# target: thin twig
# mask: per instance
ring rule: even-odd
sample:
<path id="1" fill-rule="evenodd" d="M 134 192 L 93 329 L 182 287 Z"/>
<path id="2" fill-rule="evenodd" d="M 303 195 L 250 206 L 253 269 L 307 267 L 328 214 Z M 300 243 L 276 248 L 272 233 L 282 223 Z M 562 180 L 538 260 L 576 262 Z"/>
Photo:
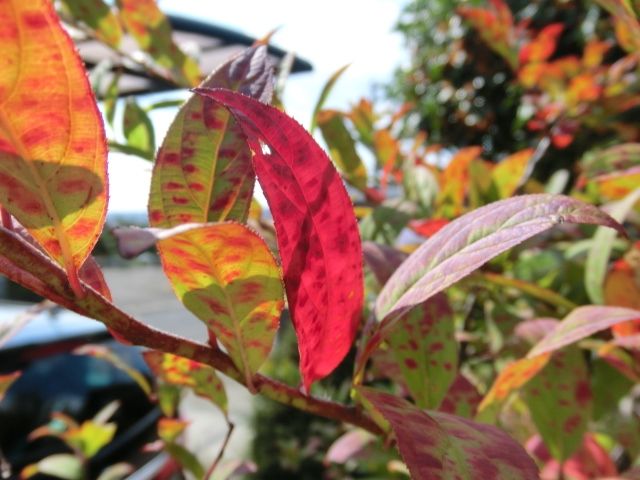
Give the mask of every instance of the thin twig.
<path id="1" fill-rule="evenodd" d="M 5 332 L 0 332 L 0 349 L 24 327 L 28 323 L 34 318 L 43 312 L 56 307 L 55 303 L 47 299 L 46 299 L 26 309 L 10 322 L 10 325 Z"/>
<path id="2" fill-rule="evenodd" d="M 204 476 L 204 480 L 209 480 L 212 476 L 223 456 L 234 429 L 235 425 L 229 420 L 228 416 L 225 415 L 225 421 L 226 419 L 228 429 L 224 439 L 221 447 L 216 457 Z"/>

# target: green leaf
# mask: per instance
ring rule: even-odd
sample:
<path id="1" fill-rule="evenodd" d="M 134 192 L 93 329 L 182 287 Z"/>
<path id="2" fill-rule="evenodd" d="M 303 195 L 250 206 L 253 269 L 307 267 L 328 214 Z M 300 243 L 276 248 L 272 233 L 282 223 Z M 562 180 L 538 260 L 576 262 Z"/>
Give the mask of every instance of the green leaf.
<path id="1" fill-rule="evenodd" d="M 123 132 L 129 146 L 146 153 L 144 157 L 152 161 L 155 151 L 155 142 L 154 129 L 150 119 L 145 110 L 141 108 L 133 97 L 128 97 L 125 103 L 125 108 L 123 116 Z"/>
<path id="2" fill-rule="evenodd" d="M 356 150 L 355 142 L 345 124 L 343 115 L 339 112 L 331 110 L 324 110 L 318 116 L 318 123 L 324 139 L 329 149 L 329 153 L 330 157 L 347 182 L 363 192 L 367 187 L 367 171 L 361 159 Z"/>
<path id="3" fill-rule="evenodd" d="M 129 33 L 143 50 L 149 54 L 158 65 L 167 69 L 173 78 L 181 87 L 195 87 L 200 81 L 201 73 L 196 61 L 184 53 L 174 41 L 172 37 L 172 29 L 168 19 L 159 8 L 155 0 L 117 0 L 120 17 Z"/>
<path id="4" fill-rule="evenodd" d="M 439 294 L 405 314 L 386 337 L 387 342 L 392 351 L 409 390 L 417 405 L 422 408 L 437 409 L 455 378 L 457 370 L 457 344 L 454 337 L 453 313 L 444 294 Z"/>
<path id="5" fill-rule="evenodd" d="M 554 458 L 561 462 L 569 458 L 580 445 L 586 431 L 592 408 L 592 398 L 587 369 L 581 350 L 576 347 L 571 347 L 554 354 L 546 366 L 522 388 L 522 397 L 529 408 L 533 421 Z"/>
<path id="6" fill-rule="evenodd" d="M 616 232 L 608 228 L 599 227 L 596 231 L 586 259 L 584 280 L 586 290 L 592 303 L 597 304 L 603 304 L 604 300 L 603 287 L 610 255 L 615 238 Z M 623 222 L 636 203 L 640 200 L 640 188 L 637 188 L 623 199 L 613 204 L 609 210 L 610 215 L 619 222 Z"/>
<path id="7" fill-rule="evenodd" d="M 119 46 L 122 38 L 123 32 L 117 17 L 108 5 L 101 0 L 62 0 L 67 7 L 74 18 L 85 24 L 93 30 L 97 38 L 109 45 L 115 47 Z"/>
<path id="8" fill-rule="evenodd" d="M 313 134 L 318 122 L 318 118 L 321 110 L 323 107 L 326 100 L 338 79 L 351 64 L 347 64 L 340 68 L 335 72 L 331 76 L 323 87 L 323 88 L 314 108 L 312 116 L 310 125 L 309 132 Z"/>
<path id="9" fill-rule="evenodd" d="M 195 478 L 199 479 L 203 479 L 205 474 L 204 468 L 195 455 L 185 448 L 178 444 L 174 443 L 165 444 L 165 450 L 188 471 L 192 473 Z"/>
<path id="10" fill-rule="evenodd" d="M 71 454 L 56 454 L 45 458 L 37 463 L 29 465 L 22 470 L 21 475 L 22 478 L 29 478 L 39 473 L 46 475 L 50 475 L 65 480 L 80 480 L 84 478 L 83 466 L 80 459 Z"/>
<path id="11" fill-rule="evenodd" d="M 87 458 L 91 458 L 106 445 L 111 442 L 116 432 L 117 427 L 115 423 L 108 423 L 102 424 L 89 420 L 82 423 L 79 428 L 70 430 L 63 434 L 65 441 L 80 451 Z"/>

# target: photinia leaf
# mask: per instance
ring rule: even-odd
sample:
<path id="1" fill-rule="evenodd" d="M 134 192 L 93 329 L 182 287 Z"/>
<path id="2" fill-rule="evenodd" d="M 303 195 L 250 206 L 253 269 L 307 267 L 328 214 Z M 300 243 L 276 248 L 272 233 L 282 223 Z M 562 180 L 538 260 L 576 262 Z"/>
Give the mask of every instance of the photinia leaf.
<path id="1" fill-rule="evenodd" d="M 539 478 L 536 465 L 519 444 L 498 428 L 441 412 L 423 411 L 399 397 L 359 386 L 358 391 L 389 421 L 396 438 L 398 449 L 414 480 L 432 480 L 461 478 L 472 480 L 500 479 L 505 480 L 533 480 Z"/>
<path id="2" fill-rule="evenodd" d="M 81 459 L 72 454 L 53 454 L 41 460 L 37 463 L 26 466 L 20 473 L 20 478 L 30 478 L 38 474 L 50 475 L 65 480 L 81 480 L 84 476 L 84 471 Z"/>
<path id="3" fill-rule="evenodd" d="M 455 378 L 457 370 L 457 345 L 454 336 L 453 312 L 444 294 L 438 294 L 405 314 L 388 334 L 386 340 L 394 356 L 408 388 L 417 406 L 424 408 L 437 409 Z"/>
<path id="4" fill-rule="evenodd" d="M 283 306 L 283 291 L 279 267 L 264 241 L 256 234 L 243 225 L 234 223 L 222 223 L 195 227 L 184 232 L 160 241 L 157 245 L 164 270 L 178 297 L 187 308 L 206 324 L 224 346 L 240 371 L 244 372 L 247 384 L 251 386 L 251 379 L 270 353 Z"/>
<path id="5" fill-rule="evenodd" d="M 183 357 L 157 351 L 152 350 L 142 353 L 148 366 L 156 376 L 165 382 L 172 385 L 188 387 L 192 389 L 194 393 L 209 400 L 221 409 L 226 417 L 227 411 L 227 399 L 223 384 L 212 367 Z"/>
<path id="6" fill-rule="evenodd" d="M 226 109 L 208 98 L 193 94 L 182 107 L 172 123 L 158 153 L 153 173 L 149 202 L 149 220 L 151 226 L 167 228 L 184 223 L 195 222 L 199 223 L 228 220 L 246 221 L 253 193 L 255 178 L 251 162 L 251 153 L 239 126 Z M 271 101 L 273 77 L 272 69 L 265 45 L 250 48 L 221 66 L 202 83 L 202 87 L 223 87 L 239 91 L 266 102 Z"/>
<path id="7" fill-rule="evenodd" d="M 336 166 L 343 175 L 346 181 L 363 192 L 367 187 L 367 171 L 361 159 L 356 150 L 355 142 L 345 124 L 343 114 L 333 110 L 324 110 L 318 114 L 317 121 L 325 141 L 329 149 L 330 156 Z"/>
<path id="8" fill-rule="evenodd" d="M 346 64 L 333 73 L 324 86 L 314 108 L 312 115 L 309 131 L 311 133 L 313 133 L 316 127 L 318 120 L 319 115 L 326 101 L 326 100 L 334 86 L 337 81 L 350 65 L 351 64 Z"/>
<path id="9" fill-rule="evenodd" d="M 576 347 L 571 347 L 553 354 L 546 366 L 523 387 L 521 394 L 530 411 L 534 423 L 554 458 L 560 461 L 567 460 L 579 446 L 586 431 L 591 412 L 592 398 L 588 371 L 581 351 Z"/>
<path id="10" fill-rule="evenodd" d="M 625 260 L 616 262 L 606 277 L 603 291 L 604 301 L 605 305 L 618 306 L 640 310 L 640 278 L 635 274 L 634 270 L 627 265 Z M 640 333 L 640 317 L 633 321 L 621 323 L 612 326 L 612 330 L 617 337 L 623 337 Z"/>
<path id="11" fill-rule="evenodd" d="M 362 454 L 370 444 L 375 441 L 376 437 L 369 432 L 360 428 L 356 428 L 345 433 L 333 442 L 326 454 L 324 458 L 324 463 L 332 463 L 343 464 L 352 459 L 357 458 L 358 454 Z"/>
<path id="12" fill-rule="evenodd" d="M 541 354 L 554 351 L 583 339 L 593 334 L 622 322 L 640 318 L 640 311 L 626 308 L 590 305 L 580 307 L 574 310 L 559 323 L 557 327 L 546 336 L 526 355 L 531 358 Z"/>
<path id="13" fill-rule="evenodd" d="M 142 49 L 150 55 L 158 65 L 169 70 L 174 80 L 182 86 L 189 87 L 197 86 L 201 78 L 201 73 L 196 61 L 185 54 L 173 40 L 172 35 L 172 29 L 168 19 L 158 7 L 155 0 L 117 0 L 121 19 L 130 34 Z"/>
<path id="14" fill-rule="evenodd" d="M 154 129 L 150 119 L 145 110 L 140 107 L 134 98 L 130 97 L 126 99 L 123 117 L 123 131 L 128 145 L 146 154 L 142 157 L 152 161 L 155 153 L 155 144 Z"/>
<path id="15" fill-rule="evenodd" d="M 21 376 L 21 372 L 17 371 L 9 374 L 0 374 L 0 402 L 8 390 L 13 383 L 15 381 Z"/>
<path id="16" fill-rule="evenodd" d="M 477 389 L 466 377 L 459 373 L 456 377 L 454 381 L 450 386 L 439 408 L 440 411 L 468 418 L 473 418 L 476 414 L 477 410 L 482 398 Z"/>
<path id="17" fill-rule="evenodd" d="M 582 168 L 588 177 L 610 173 L 619 170 L 625 170 L 635 166 L 640 166 L 640 143 L 625 143 L 601 150 L 591 151 L 584 156 L 580 162 Z"/>
<path id="18" fill-rule="evenodd" d="M 432 219 L 416 220 L 411 220 L 409 223 L 409 227 L 416 233 L 424 237 L 429 237 L 435 234 L 442 228 L 449 223 L 449 220 L 442 218 L 430 218 Z"/>
<path id="19" fill-rule="evenodd" d="M 187 421 L 177 418 L 173 418 L 163 417 L 158 420 L 157 429 L 159 437 L 164 441 L 170 443 L 176 442 L 178 438 L 185 430 L 189 423 Z"/>
<path id="20" fill-rule="evenodd" d="M 597 183 L 599 192 L 603 197 L 616 200 L 621 199 L 634 191 L 640 183 L 640 166 L 636 166 L 628 169 L 597 177 L 593 180 Z"/>
<path id="21" fill-rule="evenodd" d="M 615 236 L 615 231 L 603 227 L 599 227 L 594 235 L 592 243 L 587 256 L 584 279 L 586 291 L 592 303 L 599 304 L 604 303 L 603 288 L 610 254 Z M 619 222 L 623 222 L 636 203 L 640 200 L 640 188 L 638 188 L 629 194 L 622 200 L 611 206 L 608 213 Z"/>
<path id="22" fill-rule="evenodd" d="M 71 40 L 60 25 L 51 3 L 45 0 L 25 2 L 14 0 L 0 3 L 0 30 L 3 34 L 0 51 L 0 203 L 25 226 L 47 253 L 66 269 L 70 283 L 77 295 L 82 296 L 77 273 L 95 244 L 103 227 L 107 201 L 106 164 L 106 145 L 101 118 L 82 63 Z"/>
<path id="23" fill-rule="evenodd" d="M 469 213 L 453 221 L 439 231 L 414 252 L 396 271 L 380 293 L 376 305 L 376 314 L 379 320 L 387 318 L 391 321 L 401 313 L 423 302 L 436 293 L 443 290 L 499 254 L 529 238 L 559 223 L 588 223 L 609 226 L 624 232 L 621 226 L 606 214 L 595 207 L 565 196 L 542 194 L 515 197 L 490 204 Z"/>
<path id="24" fill-rule="evenodd" d="M 361 243 L 351 202 L 338 174 L 327 156 L 300 125 L 280 111 L 247 97 L 228 91 L 203 89 L 198 92 L 226 105 L 241 123 L 254 153 L 254 166 L 274 219 L 290 311 L 298 338 L 301 370 L 306 390 L 316 380 L 328 375 L 343 359 L 352 345 L 360 320 L 363 301 L 363 280 Z M 267 144 L 263 150 L 260 140 Z"/>
<path id="25" fill-rule="evenodd" d="M 100 424 L 91 420 L 86 420 L 77 428 L 73 428 L 63 434 L 65 440 L 76 449 L 81 452 L 86 458 L 90 458 L 96 455 L 100 450 L 111 442 L 116 432 L 117 427 L 115 423 L 108 423 Z"/>
<path id="26" fill-rule="evenodd" d="M 108 5 L 101 0 L 63 0 L 63 2 L 69 10 L 72 16 L 77 20 L 85 24 L 92 29 L 96 37 L 107 44 L 114 47 L 118 47 L 121 41 L 123 32 L 119 21 L 117 17 Z"/>
<path id="27" fill-rule="evenodd" d="M 205 478 L 205 470 L 199 460 L 194 454 L 178 443 L 168 443 L 164 445 L 164 449 L 186 470 L 190 472 L 193 476 L 193 478 L 197 478 L 201 479 Z"/>

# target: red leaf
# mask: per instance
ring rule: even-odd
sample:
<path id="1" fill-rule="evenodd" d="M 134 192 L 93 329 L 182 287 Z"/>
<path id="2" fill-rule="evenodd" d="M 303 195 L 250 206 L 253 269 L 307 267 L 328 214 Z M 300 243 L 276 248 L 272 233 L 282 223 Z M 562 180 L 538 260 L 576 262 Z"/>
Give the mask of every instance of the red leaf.
<path id="1" fill-rule="evenodd" d="M 280 111 L 243 95 L 220 89 L 198 89 L 197 92 L 218 101 L 230 109 L 244 131 L 254 154 L 254 166 L 274 218 L 289 306 L 299 342 L 300 362 L 304 385 L 307 390 L 313 382 L 330 374 L 346 355 L 353 342 L 360 319 L 363 299 L 362 253 L 359 234 L 351 202 L 338 173 L 327 156 L 308 133 L 296 122 Z M 262 148 L 260 141 L 267 146 Z"/>
<path id="2" fill-rule="evenodd" d="M 420 235 L 425 237 L 429 237 L 435 234 L 449 222 L 449 220 L 441 218 L 432 218 L 434 219 L 414 220 L 409 221 L 409 227 L 415 232 Z"/>
<path id="3" fill-rule="evenodd" d="M 536 465 L 519 444 L 498 428 L 441 412 L 425 412 L 404 400 L 386 393 L 360 387 L 358 390 L 390 423 L 396 438 L 399 450 L 414 480 L 431 480 L 461 478 L 469 480 L 506 479 L 533 480 L 538 478 Z"/>

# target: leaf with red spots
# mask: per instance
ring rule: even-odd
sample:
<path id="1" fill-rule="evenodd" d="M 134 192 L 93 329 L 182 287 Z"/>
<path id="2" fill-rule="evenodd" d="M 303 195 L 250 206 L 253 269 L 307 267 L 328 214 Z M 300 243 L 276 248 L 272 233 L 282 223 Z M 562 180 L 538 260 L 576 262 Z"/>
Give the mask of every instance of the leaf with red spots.
<path id="1" fill-rule="evenodd" d="M 627 308 L 589 305 L 580 307 L 574 310 L 559 323 L 557 327 L 542 339 L 528 354 L 529 358 L 548 352 L 552 352 L 590 336 L 593 334 L 617 324 L 640 318 L 640 311 Z"/>
<path id="2" fill-rule="evenodd" d="M 352 205 L 340 177 L 327 156 L 304 129 L 284 113 L 250 98 L 228 91 L 215 89 L 198 91 L 227 106 L 241 123 L 254 153 L 254 166 L 274 218 L 289 307 L 298 338 L 301 369 L 304 385 L 308 389 L 313 382 L 331 373 L 347 354 L 353 342 L 360 321 L 363 302 L 363 283 L 361 243 Z"/>
<path id="3" fill-rule="evenodd" d="M 392 322 L 404 312 L 423 302 L 467 275 L 497 255 L 533 236 L 563 222 L 605 225 L 624 232 L 621 226 L 605 213 L 595 207 L 565 196 L 544 194 L 513 197 L 484 206 L 452 221 L 424 243 L 396 270 L 379 295 L 376 305 L 376 318 L 387 323 Z"/>
<path id="4" fill-rule="evenodd" d="M 283 306 L 283 291 L 280 275 L 280 270 L 267 246 L 259 236 L 241 224 L 231 223 L 222 223 L 195 227 L 184 232 L 160 241 L 158 247 L 164 270 L 181 302 L 195 315 L 205 323 L 223 345 L 240 371 L 244 372 L 247 385 L 251 387 L 251 380 L 270 352 Z"/>
<path id="5" fill-rule="evenodd" d="M 437 409 L 456 376 L 457 368 L 457 346 L 454 336 L 453 312 L 444 294 L 439 294 L 405 314 L 386 337 L 386 341 L 391 349 L 413 399 L 419 407 Z"/>
<path id="6" fill-rule="evenodd" d="M 195 394 L 210 400 L 222 410 L 225 415 L 227 414 L 227 399 L 224 386 L 212 367 L 186 358 L 153 350 L 143 352 L 145 361 L 154 374 L 163 381 L 169 384 L 191 388 Z"/>
<path id="7" fill-rule="evenodd" d="M 66 269 L 71 284 L 77 294 L 81 294 L 77 273 L 95 244 L 103 226 L 107 200 L 106 165 L 106 146 L 102 122 L 82 63 L 70 39 L 61 26 L 50 2 L 43 0 L 17 1 L 0 2 L 0 203 L 25 226 L 48 254 Z"/>
<path id="8" fill-rule="evenodd" d="M 449 388 L 439 408 L 441 412 L 453 414 L 467 418 L 473 418 L 476 414 L 477 410 L 482 398 L 477 389 L 465 376 L 459 373 Z"/>
<path id="9" fill-rule="evenodd" d="M 0 402 L 8 390 L 15 381 L 21 376 L 21 372 L 15 372 L 8 374 L 0 374 Z"/>
<path id="10" fill-rule="evenodd" d="M 118 47 L 121 41 L 123 33 L 120 23 L 117 17 L 110 7 L 101 0 L 62 0 L 75 20 L 79 21 L 89 27 L 97 38 L 111 46 Z"/>
<path id="11" fill-rule="evenodd" d="M 554 458 L 562 461 L 570 457 L 580 444 L 587 427 L 591 412 L 591 392 L 587 368 L 581 351 L 575 346 L 555 353 L 543 369 L 523 387 L 521 395 L 528 407 L 535 425 Z"/>
<path id="12" fill-rule="evenodd" d="M 186 55 L 174 41 L 172 37 L 172 29 L 168 19 L 159 8 L 155 0 L 117 0 L 120 17 L 128 32 L 145 52 L 161 67 L 167 70 L 172 79 L 184 87 L 192 87 L 197 85 L 201 78 L 201 73 L 197 63 L 194 59 Z"/>
<path id="13" fill-rule="evenodd" d="M 153 173 L 149 202 L 149 220 L 151 226 L 166 228 L 189 222 L 201 223 L 228 220 L 246 221 L 252 198 L 255 178 L 251 161 L 251 153 L 238 124 L 226 109 L 209 98 L 193 94 L 182 107 L 171 125 L 158 153 Z M 202 83 L 202 87 L 222 87 L 240 91 L 266 102 L 271 100 L 273 76 L 265 45 L 248 49 L 219 68 Z"/>
<path id="14" fill-rule="evenodd" d="M 359 386 L 358 391 L 378 410 L 390 424 L 396 439 L 398 449 L 414 480 L 462 479 L 473 480 L 499 479 L 504 480 L 531 480 L 538 479 L 538 471 L 536 465 L 519 444 L 498 428 L 441 412 L 426 412 L 398 397 Z"/>

